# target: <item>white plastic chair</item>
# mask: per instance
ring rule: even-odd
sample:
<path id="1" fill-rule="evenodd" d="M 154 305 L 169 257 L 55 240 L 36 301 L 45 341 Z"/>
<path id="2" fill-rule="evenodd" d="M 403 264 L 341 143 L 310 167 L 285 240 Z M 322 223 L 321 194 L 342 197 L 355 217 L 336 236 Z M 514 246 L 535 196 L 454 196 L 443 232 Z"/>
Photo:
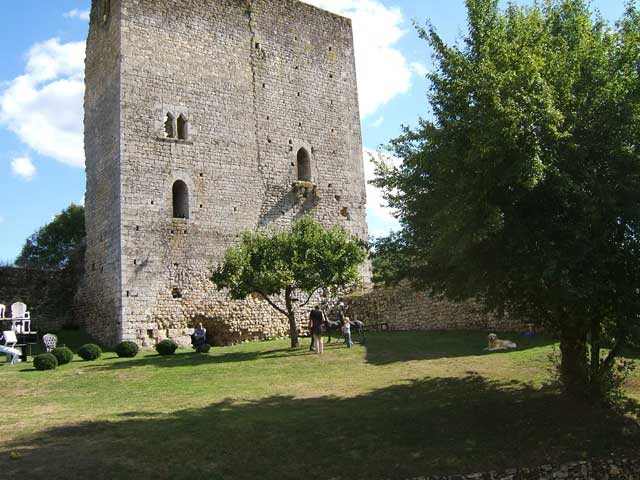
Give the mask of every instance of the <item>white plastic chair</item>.
<path id="1" fill-rule="evenodd" d="M 22 302 L 16 302 L 11 305 L 11 312 L 12 328 L 19 333 L 31 333 L 30 322 L 30 313 L 27 309 L 27 305 Z"/>
<path id="2" fill-rule="evenodd" d="M 5 317 L 6 306 L 4 304 L 0 304 L 0 319 L 4 319 Z"/>
<path id="3" fill-rule="evenodd" d="M 8 331 L 4 331 L 3 330 L 2 335 L 4 339 L 4 344 L 9 347 L 14 347 L 17 343 L 17 338 L 15 333 L 12 329 Z"/>
<path id="4" fill-rule="evenodd" d="M 2 332 L 2 337 L 4 341 L 4 345 L 0 345 L 0 352 L 7 354 L 7 360 L 12 366 L 20 361 L 20 357 L 22 352 L 15 347 L 17 340 L 16 333 L 12 330 Z"/>
<path id="5" fill-rule="evenodd" d="M 56 348 L 57 344 L 58 338 L 55 334 L 46 334 L 42 336 L 42 341 L 45 347 L 47 352 L 51 352 L 52 350 Z"/>

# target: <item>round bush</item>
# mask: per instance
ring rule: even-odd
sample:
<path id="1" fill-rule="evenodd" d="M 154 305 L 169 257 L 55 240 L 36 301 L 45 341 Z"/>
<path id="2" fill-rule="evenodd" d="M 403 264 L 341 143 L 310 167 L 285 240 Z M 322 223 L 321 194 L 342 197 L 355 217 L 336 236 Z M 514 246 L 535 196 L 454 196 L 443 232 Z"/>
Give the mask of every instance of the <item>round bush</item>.
<path id="1" fill-rule="evenodd" d="M 136 356 L 139 351 L 139 348 L 137 344 L 131 341 L 123 341 L 116 346 L 115 351 L 119 357 L 131 358 Z"/>
<path id="2" fill-rule="evenodd" d="M 44 353 L 38 355 L 34 357 L 33 362 L 33 366 L 38 370 L 52 370 L 56 369 L 58 365 L 58 361 L 56 357 L 51 353 Z"/>
<path id="3" fill-rule="evenodd" d="M 74 355 L 72 351 L 68 348 L 63 346 L 64 347 L 59 347 L 52 350 L 51 353 L 57 358 L 58 365 L 62 365 L 70 363 L 73 359 Z"/>
<path id="4" fill-rule="evenodd" d="M 92 361 L 97 359 L 101 356 L 102 352 L 101 348 L 97 345 L 93 344 L 85 344 L 78 349 L 78 355 L 82 358 L 87 361 Z"/>
<path id="5" fill-rule="evenodd" d="M 199 353 L 207 353 L 210 351 L 211 347 L 208 343 L 203 343 L 205 344 L 200 345 L 196 351 Z"/>
<path id="6" fill-rule="evenodd" d="M 171 355 L 175 353 L 175 351 L 178 347 L 174 341 L 169 339 L 165 339 L 160 342 L 156 345 L 156 351 L 161 355 Z"/>

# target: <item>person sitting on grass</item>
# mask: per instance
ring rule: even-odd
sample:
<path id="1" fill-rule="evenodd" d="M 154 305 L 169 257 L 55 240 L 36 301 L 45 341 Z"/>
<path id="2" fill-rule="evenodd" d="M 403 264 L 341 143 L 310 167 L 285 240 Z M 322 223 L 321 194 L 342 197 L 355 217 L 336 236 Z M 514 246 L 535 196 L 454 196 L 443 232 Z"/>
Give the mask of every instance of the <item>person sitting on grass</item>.
<path id="1" fill-rule="evenodd" d="M 191 342 L 194 349 L 199 350 L 206 342 L 206 330 L 203 326 L 202 323 L 198 323 L 191 337 Z"/>
<path id="2" fill-rule="evenodd" d="M 20 359 L 21 351 L 15 348 L 11 347 L 7 345 L 0 345 L 0 353 L 4 353 L 7 357 L 7 361 L 8 361 L 10 365 L 14 365 L 22 360 Z M 5 335 L 0 335 L 0 339 L 4 344 L 7 341 L 4 336 Z"/>

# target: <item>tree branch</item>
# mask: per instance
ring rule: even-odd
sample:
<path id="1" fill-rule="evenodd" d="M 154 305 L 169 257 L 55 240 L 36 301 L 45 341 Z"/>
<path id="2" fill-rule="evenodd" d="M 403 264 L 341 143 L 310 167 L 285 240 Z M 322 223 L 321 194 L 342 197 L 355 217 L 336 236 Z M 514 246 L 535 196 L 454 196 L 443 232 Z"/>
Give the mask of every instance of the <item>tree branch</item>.
<path id="1" fill-rule="evenodd" d="M 257 293 L 261 295 L 272 307 L 281 313 L 286 317 L 288 318 L 288 312 L 287 312 L 270 299 L 268 296 L 263 293 L 259 291 Z"/>
<path id="2" fill-rule="evenodd" d="M 318 287 L 310 293 L 307 299 L 304 303 L 299 306 L 302 307 L 303 307 L 307 305 L 310 301 L 312 297 L 316 292 L 322 288 L 323 287 Z"/>

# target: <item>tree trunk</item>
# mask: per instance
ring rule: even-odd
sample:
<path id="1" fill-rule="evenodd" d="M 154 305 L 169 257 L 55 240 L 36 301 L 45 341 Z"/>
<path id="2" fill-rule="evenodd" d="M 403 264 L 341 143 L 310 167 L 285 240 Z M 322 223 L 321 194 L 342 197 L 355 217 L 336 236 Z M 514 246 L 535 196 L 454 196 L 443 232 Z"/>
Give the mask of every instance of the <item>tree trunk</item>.
<path id="1" fill-rule="evenodd" d="M 295 348 L 299 347 L 299 343 L 295 313 L 293 308 L 291 299 L 292 291 L 292 287 L 286 287 L 285 292 L 285 301 L 289 322 L 290 330 L 291 348 Z"/>
<path id="2" fill-rule="evenodd" d="M 568 394 L 581 397 L 585 395 L 589 388 L 589 383 L 586 335 L 575 331 L 565 331 L 561 333 L 560 345 L 561 355 L 560 375 L 563 386 Z"/>

